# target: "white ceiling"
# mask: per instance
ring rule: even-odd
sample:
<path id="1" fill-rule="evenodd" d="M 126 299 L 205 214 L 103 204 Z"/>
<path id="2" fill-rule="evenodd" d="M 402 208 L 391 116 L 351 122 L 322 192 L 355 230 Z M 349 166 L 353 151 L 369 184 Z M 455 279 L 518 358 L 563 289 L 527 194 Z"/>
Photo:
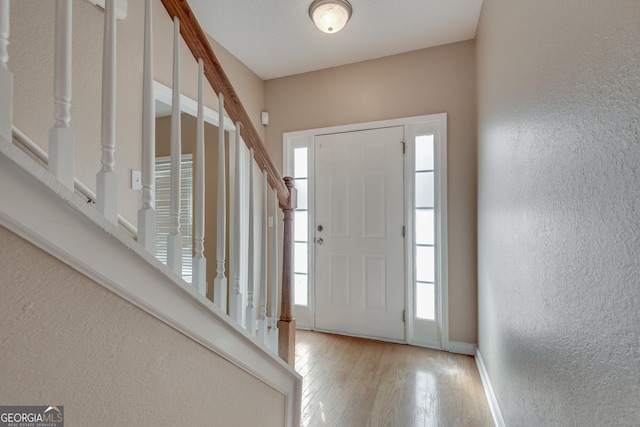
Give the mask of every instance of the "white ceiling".
<path id="1" fill-rule="evenodd" d="M 353 16 L 343 30 L 335 34 L 326 34 L 317 29 L 309 18 L 308 10 L 311 0 L 189 0 L 190 5 L 205 32 L 223 46 L 264 80 L 326 68 L 474 38 L 483 0 L 349 0 L 353 8 Z"/>

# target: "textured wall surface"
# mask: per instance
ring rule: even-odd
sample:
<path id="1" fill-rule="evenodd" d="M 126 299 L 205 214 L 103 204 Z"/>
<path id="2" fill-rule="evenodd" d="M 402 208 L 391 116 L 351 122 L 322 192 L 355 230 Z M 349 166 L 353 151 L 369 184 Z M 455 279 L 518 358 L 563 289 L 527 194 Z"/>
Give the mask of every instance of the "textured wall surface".
<path id="1" fill-rule="evenodd" d="M 477 55 L 479 146 L 479 180 L 478 205 L 479 345 L 507 426 L 640 426 L 640 2 L 633 0 L 592 1 L 570 0 L 542 0 L 534 1 L 485 0 L 477 38 Z"/>
<path id="2" fill-rule="evenodd" d="M 0 226 L 0 285 L 2 292 L 0 303 L 0 365 L 2 372 L 0 399 L 3 405 L 59 404 L 64 406 L 68 426 L 282 426 L 284 422 L 284 396 L 215 354 L 43 252 Z"/>
<path id="3" fill-rule="evenodd" d="M 448 116 L 448 185 L 449 257 L 449 316 L 451 340 L 470 343 L 477 343 L 476 308 L 476 151 L 475 50 L 474 41 L 467 41 L 324 70 L 265 81 L 265 102 L 271 121 L 267 129 L 267 143 L 270 154 L 280 169 L 282 164 L 282 132 L 301 130 L 446 112 Z"/>

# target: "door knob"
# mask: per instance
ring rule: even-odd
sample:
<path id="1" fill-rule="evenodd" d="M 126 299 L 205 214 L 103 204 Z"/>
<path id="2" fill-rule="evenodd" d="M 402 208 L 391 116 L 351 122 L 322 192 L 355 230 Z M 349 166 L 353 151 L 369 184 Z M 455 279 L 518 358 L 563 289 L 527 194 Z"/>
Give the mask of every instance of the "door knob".
<path id="1" fill-rule="evenodd" d="M 318 238 L 317 237 L 316 242 L 318 245 L 322 245 L 324 241 L 323 240 L 322 238 Z"/>

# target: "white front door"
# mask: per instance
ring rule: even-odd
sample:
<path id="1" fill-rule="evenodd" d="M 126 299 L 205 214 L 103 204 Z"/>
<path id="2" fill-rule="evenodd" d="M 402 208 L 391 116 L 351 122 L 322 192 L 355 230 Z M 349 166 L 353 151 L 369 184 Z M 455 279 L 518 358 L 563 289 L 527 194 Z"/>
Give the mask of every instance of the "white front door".
<path id="1" fill-rule="evenodd" d="M 403 314 L 405 306 L 404 229 L 403 142 L 403 126 L 315 136 L 315 224 L 311 234 L 315 236 L 315 286 L 316 298 L 315 325 L 317 329 L 391 340 L 405 341 Z"/>

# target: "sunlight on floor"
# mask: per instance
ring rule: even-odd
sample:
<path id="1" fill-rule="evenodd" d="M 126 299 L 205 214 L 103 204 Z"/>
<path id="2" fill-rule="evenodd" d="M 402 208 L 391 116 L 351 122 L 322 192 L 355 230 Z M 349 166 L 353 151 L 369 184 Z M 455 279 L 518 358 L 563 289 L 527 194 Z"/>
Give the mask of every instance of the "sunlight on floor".
<path id="1" fill-rule="evenodd" d="M 296 368 L 303 377 L 303 386 L 301 420 L 302 427 L 366 427 L 380 426 L 403 427 L 452 426 L 493 426 L 492 419 L 473 357 L 409 346 L 306 331 L 298 331 L 296 350 Z"/>

